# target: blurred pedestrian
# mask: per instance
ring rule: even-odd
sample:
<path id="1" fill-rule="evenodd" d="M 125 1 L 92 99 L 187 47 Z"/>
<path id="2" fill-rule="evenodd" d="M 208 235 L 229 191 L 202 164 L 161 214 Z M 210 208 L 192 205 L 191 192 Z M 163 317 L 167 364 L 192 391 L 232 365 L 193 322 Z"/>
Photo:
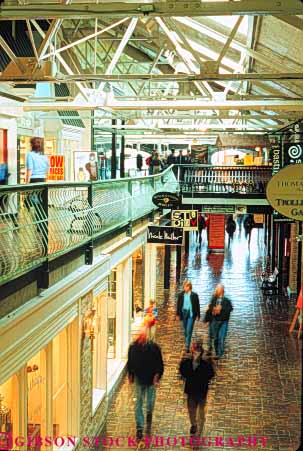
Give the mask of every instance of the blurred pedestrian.
<path id="1" fill-rule="evenodd" d="M 144 418 L 143 405 L 146 397 L 146 414 L 147 434 L 150 434 L 152 421 L 152 417 L 156 396 L 156 388 L 163 374 L 164 370 L 162 354 L 160 347 L 152 341 L 148 340 L 147 329 L 143 328 L 138 337 L 129 347 L 127 367 L 129 382 L 135 383 L 136 391 L 136 404 L 135 408 L 136 428 L 136 432 L 137 440 L 141 440 L 143 436 L 144 422 Z"/>
<path id="2" fill-rule="evenodd" d="M 198 240 L 199 244 L 200 248 L 201 247 L 202 241 L 202 232 L 206 227 L 206 221 L 204 215 L 200 212 L 198 212 L 198 231 L 196 231 L 196 240 Z"/>
<path id="3" fill-rule="evenodd" d="M 27 153 L 26 158 L 26 169 L 27 167 L 26 176 L 26 183 L 35 183 L 46 182 L 47 177 L 49 169 L 49 163 L 48 156 L 44 155 L 43 146 L 43 142 L 42 138 L 37 137 L 33 137 L 30 141 L 31 145 L 31 151 Z"/>
<path id="4" fill-rule="evenodd" d="M 156 329 L 156 325 L 158 321 L 158 307 L 157 309 L 155 300 L 151 299 L 149 305 L 145 310 L 144 324 L 147 328 L 148 339 L 153 341 L 155 339 Z"/>
<path id="5" fill-rule="evenodd" d="M 201 341 L 192 342 L 192 346 L 191 348 L 192 354 L 182 359 L 179 370 L 181 375 L 185 380 L 185 386 L 184 391 L 187 395 L 187 404 L 190 422 L 191 423 L 190 434 L 193 435 L 197 433 L 202 434 L 205 420 L 207 397 L 209 382 L 215 375 L 213 367 L 211 363 L 202 359 L 203 353 L 204 352 Z M 197 411 L 198 413 L 198 420 L 197 417 Z"/>
<path id="6" fill-rule="evenodd" d="M 163 168 L 163 164 L 161 159 L 160 158 L 159 152 L 155 152 L 154 156 L 151 161 L 152 174 L 154 175 L 160 173 Z"/>
<path id="7" fill-rule="evenodd" d="M 226 227 L 226 231 L 228 235 L 228 249 L 230 246 L 230 241 L 233 240 L 234 233 L 236 229 L 236 224 L 234 220 L 232 215 L 229 215 L 227 219 Z"/>
<path id="8" fill-rule="evenodd" d="M 245 218 L 243 224 L 245 232 L 245 237 L 248 238 L 248 246 L 250 245 L 252 229 L 255 227 L 255 222 L 252 214 L 248 214 Z"/>
<path id="9" fill-rule="evenodd" d="M 216 355 L 216 359 L 221 358 L 224 352 L 224 346 L 225 340 L 227 333 L 228 328 L 228 324 L 231 312 L 233 308 L 231 301 L 224 295 L 224 288 L 222 284 L 218 284 L 216 288 L 212 297 L 204 318 L 203 322 L 209 325 L 209 332 L 208 355 L 212 355 L 213 345 L 214 344 Z"/>
<path id="10" fill-rule="evenodd" d="M 176 318 L 181 321 L 182 321 L 184 330 L 186 351 L 189 352 L 190 345 L 193 331 L 194 325 L 196 319 L 200 320 L 200 309 L 199 298 L 197 293 L 192 292 L 192 283 L 186 279 L 183 284 L 183 290 L 178 296 L 177 305 L 177 309 Z"/>
<path id="11" fill-rule="evenodd" d="M 175 149 L 171 149 L 171 152 L 169 156 L 168 154 L 167 161 L 167 165 L 169 166 L 173 164 L 176 164 L 176 162 Z"/>

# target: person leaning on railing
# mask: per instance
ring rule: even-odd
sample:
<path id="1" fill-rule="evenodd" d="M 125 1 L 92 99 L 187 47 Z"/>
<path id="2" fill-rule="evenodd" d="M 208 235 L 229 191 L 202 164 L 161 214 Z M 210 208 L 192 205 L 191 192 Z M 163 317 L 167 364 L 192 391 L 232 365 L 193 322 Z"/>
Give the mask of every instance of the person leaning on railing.
<path id="1" fill-rule="evenodd" d="M 49 164 L 48 157 L 45 155 L 43 153 L 42 139 L 37 137 L 33 137 L 30 142 L 32 147 L 31 151 L 27 153 L 26 160 L 26 169 L 27 167 L 26 176 L 26 183 L 33 183 L 46 182 L 47 176 L 49 169 Z"/>

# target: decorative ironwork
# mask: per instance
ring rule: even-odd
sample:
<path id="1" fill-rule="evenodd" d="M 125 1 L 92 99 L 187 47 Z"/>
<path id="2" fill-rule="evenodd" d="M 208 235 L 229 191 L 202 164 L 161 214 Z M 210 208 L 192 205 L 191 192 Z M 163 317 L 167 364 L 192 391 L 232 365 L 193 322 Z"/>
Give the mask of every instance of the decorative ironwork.
<path id="1" fill-rule="evenodd" d="M 235 193 L 242 194 L 250 194 L 259 193 L 264 194 L 266 190 L 266 186 L 271 177 L 271 167 L 267 166 L 257 167 L 223 167 L 188 165 L 179 166 L 178 178 L 182 192 L 207 193 L 222 193 L 231 194 Z"/>
<path id="2" fill-rule="evenodd" d="M 88 183 L 48 184 L 39 184 L 8 186 L 1 187 L 0 192 L 0 285 L 40 265 L 48 259 L 52 259 L 71 250 L 109 231 L 123 226 L 134 220 L 150 213 L 156 208 L 152 201 L 152 197 L 156 192 L 165 190 L 174 192 L 179 188 L 173 170 L 169 168 L 164 172 L 154 176 L 130 179 L 129 178 Z"/>

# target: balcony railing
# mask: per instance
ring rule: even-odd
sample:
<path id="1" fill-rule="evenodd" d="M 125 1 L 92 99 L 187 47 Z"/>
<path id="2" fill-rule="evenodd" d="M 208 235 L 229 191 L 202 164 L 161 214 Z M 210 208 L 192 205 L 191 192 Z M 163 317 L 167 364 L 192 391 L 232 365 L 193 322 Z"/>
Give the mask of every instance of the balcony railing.
<path id="1" fill-rule="evenodd" d="M 55 258 L 87 243 L 105 233 L 124 226 L 133 221 L 150 213 L 156 208 L 152 201 L 152 196 L 158 191 L 170 191 L 174 192 L 179 188 L 172 168 L 168 168 L 162 173 L 154 176 L 130 179 L 122 179 L 88 183 L 61 183 L 51 184 L 47 183 L 9 186 L 1 187 L 0 192 L 0 285 L 39 266 L 44 262 Z"/>
<path id="2" fill-rule="evenodd" d="M 178 167 L 178 178 L 182 192 L 199 193 L 214 193 L 237 194 L 265 194 L 267 184 L 271 177 L 272 173 L 271 167 L 267 166 L 254 167 L 246 166 L 234 166 L 226 167 L 198 165 L 182 165 Z"/>

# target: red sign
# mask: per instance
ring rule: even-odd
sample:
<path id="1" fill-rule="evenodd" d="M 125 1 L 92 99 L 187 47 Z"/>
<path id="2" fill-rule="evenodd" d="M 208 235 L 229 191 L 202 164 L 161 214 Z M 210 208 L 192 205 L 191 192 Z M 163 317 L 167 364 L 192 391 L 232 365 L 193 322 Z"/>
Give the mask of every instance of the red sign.
<path id="1" fill-rule="evenodd" d="M 49 181 L 60 181 L 64 180 L 64 156 L 60 155 L 51 155 L 50 157 L 49 155 L 49 160 L 50 166 L 48 178 Z"/>
<path id="2" fill-rule="evenodd" d="M 296 307 L 300 309 L 302 309 L 303 307 L 303 287 L 301 287 L 300 293 L 297 300 L 297 303 Z"/>
<path id="3" fill-rule="evenodd" d="M 209 215 L 209 224 L 208 229 L 209 227 L 208 238 L 208 247 L 211 251 L 211 249 L 216 250 L 224 250 L 225 246 L 225 215 L 218 215 L 213 214 Z"/>

